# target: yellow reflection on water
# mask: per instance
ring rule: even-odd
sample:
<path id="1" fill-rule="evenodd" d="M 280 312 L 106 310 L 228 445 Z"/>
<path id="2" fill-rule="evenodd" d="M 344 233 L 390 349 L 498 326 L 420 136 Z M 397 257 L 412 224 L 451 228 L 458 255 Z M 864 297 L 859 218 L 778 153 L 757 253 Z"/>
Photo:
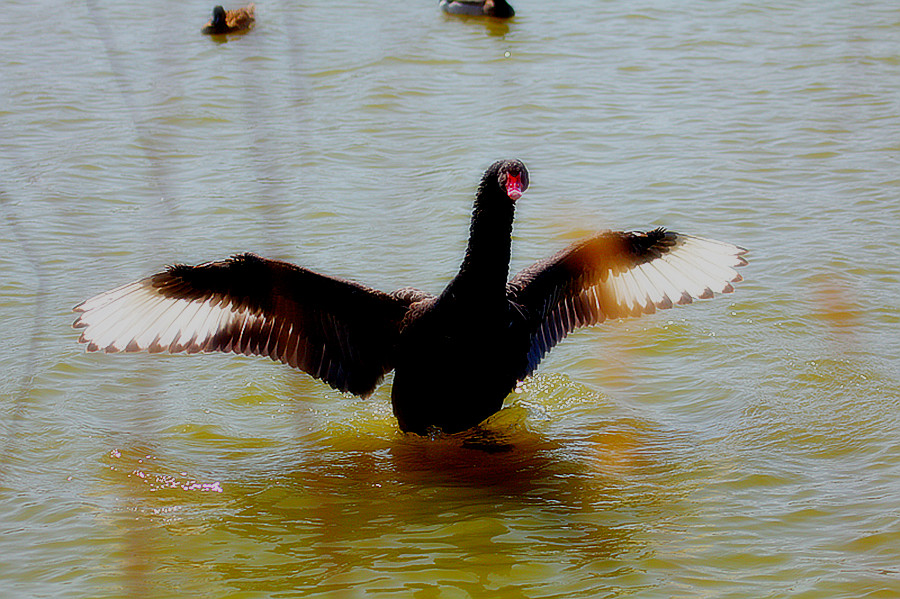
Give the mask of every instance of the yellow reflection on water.
<path id="1" fill-rule="evenodd" d="M 237 456 L 232 462 L 220 462 L 215 476 L 190 474 L 184 458 L 146 446 L 118 447 L 105 455 L 106 483 L 117 491 L 125 506 L 113 520 L 123 528 L 123 553 L 130 555 L 121 573 L 135 592 L 157 585 L 205 593 L 296 593 L 302 596 L 351 596 L 357 591 L 438 596 L 493 591 L 504 597 L 531 594 L 544 587 L 586 589 L 640 574 L 633 562 L 653 551 L 641 536 L 642 519 L 659 523 L 670 510 L 680 511 L 679 499 L 666 489 L 666 460 L 659 457 L 659 433 L 617 413 L 603 398 L 558 376 L 538 377 L 509 400 L 509 406 L 477 429 L 462 434 L 425 437 L 400 433 L 391 417 L 380 418 L 381 409 L 361 401 L 345 407 L 346 420 L 330 422 L 293 445 L 289 439 L 269 447 L 251 440 L 242 450 L 239 438 L 206 439 L 211 454 L 218 450 Z M 191 427 L 184 427 L 168 440 L 173 445 L 181 433 L 190 441 Z M 587 414 L 605 413 L 606 417 L 573 425 Z"/>
<path id="2" fill-rule="evenodd" d="M 835 337 L 836 343 L 844 346 L 855 342 L 856 332 L 860 324 L 861 308 L 856 294 L 848 281 L 838 274 L 833 272 L 816 275 L 811 281 L 811 288 L 814 311 L 814 316 L 829 326 L 831 332 Z"/>

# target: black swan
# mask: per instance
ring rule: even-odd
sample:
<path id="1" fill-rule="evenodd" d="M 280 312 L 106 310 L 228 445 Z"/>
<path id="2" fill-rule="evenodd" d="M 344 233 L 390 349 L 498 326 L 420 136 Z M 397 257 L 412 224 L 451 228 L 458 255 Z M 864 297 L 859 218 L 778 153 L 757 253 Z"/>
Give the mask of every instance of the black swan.
<path id="1" fill-rule="evenodd" d="M 212 18 L 202 30 L 202 33 L 209 34 L 220 34 L 233 33 L 245 31 L 251 28 L 255 21 L 255 5 L 251 4 L 245 7 L 227 11 L 221 6 L 215 6 L 213 10 L 213 14 Z"/>
<path id="2" fill-rule="evenodd" d="M 486 16 L 498 18 L 512 18 L 515 14 L 514 9 L 504 0 L 440 0 L 439 6 L 445 13 L 478 16 Z"/>
<path id="3" fill-rule="evenodd" d="M 424 434 L 436 429 L 449 434 L 471 428 L 498 411 L 515 385 L 533 372 L 544 355 L 574 329 L 614 318 L 640 315 L 734 290 L 731 283 L 742 280 L 734 268 L 745 265 L 745 250 L 732 244 L 675 233 L 659 228 L 646 233 L 605 231 L 577 242 L 553 256 L 531 265 L 507 281 L 515 203 L 529 186 L 529 173 L 519 160 L 494 162 L 485 172 L 476 193 L 467 250 L 458 273 L 438 297 L 410 287 L 387 293 L 290 264 L 247 253 L 195 266 L 176 264 L 162 272 L 90 298 L 73 309 L 80 314 L 73 326 L 84 329 L 79 340 L 92 352 L 229 352 L 266 356 L 302 370 L 339 390 L 362 396 L 371 394 L 386 373 L 393 369 L 392 405 L 401 430 Z"/>

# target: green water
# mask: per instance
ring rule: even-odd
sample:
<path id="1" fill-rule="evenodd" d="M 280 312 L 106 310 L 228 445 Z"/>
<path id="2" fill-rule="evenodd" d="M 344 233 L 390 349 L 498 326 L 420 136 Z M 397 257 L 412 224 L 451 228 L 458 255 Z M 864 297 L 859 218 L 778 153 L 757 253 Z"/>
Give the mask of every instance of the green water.
<path id="1" fill-rule="evenodd" d="M 0 597 L 893 597 L 900 596 L 900 175 L 900 10 L 889 2 L 516 2 L 517 18 L 508 25 L 443 16 L 431 0 L 402 4 L 298 2 L 259 3 L 254 31 L 218 42 L 198 34 L 212 7 L 175 3 L 13 1 L 0 12 L 0 373 Z M 521 157 L 531 172 L 531 188 L 517 205 L 513 272 L 597 229 L 667 227 L 747 246 L 750 262 L 735 295 L 576 333 L 555 349 L 479 434 L 424 439 L 399 433 L 389 407 L 390 376 L 369 401 L 346 396 L 270 360 L 229 356 L 85 355 L 69 312 L 80 300 L 178 261 L 195 263 L 250 250 L 389 290 L 410 284 L 436 293 L 451 278 L 461 259 L 475 185 L 487 164 L 504 157 Z"/>

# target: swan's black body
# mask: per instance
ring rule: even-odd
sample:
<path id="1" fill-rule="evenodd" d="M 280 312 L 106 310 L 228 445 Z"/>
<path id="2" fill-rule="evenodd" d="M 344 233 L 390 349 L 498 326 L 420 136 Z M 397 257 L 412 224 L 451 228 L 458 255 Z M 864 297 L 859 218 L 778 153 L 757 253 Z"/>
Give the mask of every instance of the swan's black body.
<path id="1" fill-rule="evenodd" d="M 422 434 L 433 428 L 450 433 L 470 428 L 497 411 L 516 383 L 531 374 L 547 351 L 575 328 L 613 318 L 638 315 L 732 290 L 730 282 L 741 280 L 733 268 L 745 264 L 740 247 L 654 229 L 648 233 L 604 232 L 574 244 L 550 258 L 525 269 L 507 282 L 515 202 L 529 186 L 528 173 L 521 161 L 497 161 L 485 173 L 477 191 L 466 254 L 458 273 L 438 297 L 409 287 L 389 294 L 290 264 L 247 254 L 196 266 L 176 265 L 161 273 L 91 298 L 74 309 L 82 313 L 76 322 L 90 351 L 230 352 L 268 356 L 302 370 L 340 390 L 367 397 L 393 368 L 392 404 L 401 429 Z"/>
<path id="2" fill-rule="evenodd" d="M 524 357 L 527 339 L 511 327 L 512 310 L 506 291 L 515 200 L 510 198 L 506 188 L 508 171 L 518 178 L 523 192 L 529 180 L 524 165 L 516 161 L 495 163 L 485 175 L 476 195 L 466 255 L 458 273 L 439 296 L 415 303 L 402 323 L 397 349 L 392 396 L 394 412 L 402 429 L 423 432 L 425 427 L 434 426 L 448 432 L 463 430 L 477 424 L 501 408 L 503 401 L 517 383 L 515 356 Z"/>

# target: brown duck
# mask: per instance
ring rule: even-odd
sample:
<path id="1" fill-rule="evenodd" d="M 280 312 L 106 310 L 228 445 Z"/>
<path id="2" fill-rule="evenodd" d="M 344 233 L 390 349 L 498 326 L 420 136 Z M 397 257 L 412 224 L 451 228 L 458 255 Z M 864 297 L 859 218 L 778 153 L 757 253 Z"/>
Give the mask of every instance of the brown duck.
<path id="1" fill-rule="evenodd" d="M 221 6 L 215 6 L 213 10 L 213 17 L 201 31 L 206 34 L 222 34 L 239 32 L 249 30 L 253 25 L 255 21 L 255 5 L 251 4 L 245 7 L 227 11 Z"/>

